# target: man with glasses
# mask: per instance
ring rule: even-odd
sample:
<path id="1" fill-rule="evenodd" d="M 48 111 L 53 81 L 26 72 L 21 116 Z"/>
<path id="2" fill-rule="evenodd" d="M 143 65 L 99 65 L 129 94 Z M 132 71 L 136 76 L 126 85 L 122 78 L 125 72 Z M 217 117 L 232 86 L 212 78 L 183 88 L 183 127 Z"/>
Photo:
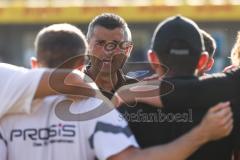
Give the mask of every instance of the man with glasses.
<path id="1" fill-rule="evenodd" d="M 89 25 L 87 34 L 87 38 L 89 45 L 89 51 L 90 63 L 88 67 L 87 67 L 85 71 L 96 83 L 106 97 L 111 98 L 115 91 L 119 88 L 124 85 L 134 83 L 138 81 L 125 75 L 124 75 L 121 69 L 125 63 L 126 59 L 130 56 L 131 51 L 133 47 L 131 33 L 124 19 L 117 15 L 109 13 L 105 13 L 96 17 L 91 21 Z"/>

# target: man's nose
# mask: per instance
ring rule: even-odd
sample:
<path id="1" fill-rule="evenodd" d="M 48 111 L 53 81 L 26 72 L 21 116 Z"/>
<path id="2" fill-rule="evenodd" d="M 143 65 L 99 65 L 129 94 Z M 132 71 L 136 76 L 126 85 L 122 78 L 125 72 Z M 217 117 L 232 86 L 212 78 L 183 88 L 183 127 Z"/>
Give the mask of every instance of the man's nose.
<path id="1" fill-rule="evenodd" d="M 121 49 L 118 48 L 120 47 L 117 47 L 111 50 L 104 50 L 104 53 L 108 55 L 112 55 L 121 53 Z"/>

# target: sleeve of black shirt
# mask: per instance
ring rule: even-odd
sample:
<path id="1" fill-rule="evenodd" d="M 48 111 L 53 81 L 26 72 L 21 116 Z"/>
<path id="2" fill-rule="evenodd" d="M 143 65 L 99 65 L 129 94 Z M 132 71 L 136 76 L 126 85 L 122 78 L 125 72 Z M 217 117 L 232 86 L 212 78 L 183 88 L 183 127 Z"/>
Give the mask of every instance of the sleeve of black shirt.
<path id="1" fill-rule="evenodd" d="M 232 142 L 234 147 L 234 149 L 239 150 L 240 150 L 240 95 L 237 99 L 232 101 L 231 103 L 233 115 L 234 122 L 234 126 L 231 134 Z"/>
<path id="2" fill-rule="evenodd" d="M 166 107 L 174 109 L 174 107 L 179 106 L 184 108 L 197 107 L 205 107 L 209 108 L 217 103 L 231 100 L 237 98 L 238 95 L 240 95 L 240 68 L 225 73 L 221 73 L 213 74 L 203 78 L 194 79 L 190 79 L 186 80 L 178 78 L 169 78 L 163 79 L 174 86 L 174 90 L 171 92 L 161 97 L 164 107 Z M 167 90 L 166 83 L 161 83 L 160 88 L 160 95 Z"/>

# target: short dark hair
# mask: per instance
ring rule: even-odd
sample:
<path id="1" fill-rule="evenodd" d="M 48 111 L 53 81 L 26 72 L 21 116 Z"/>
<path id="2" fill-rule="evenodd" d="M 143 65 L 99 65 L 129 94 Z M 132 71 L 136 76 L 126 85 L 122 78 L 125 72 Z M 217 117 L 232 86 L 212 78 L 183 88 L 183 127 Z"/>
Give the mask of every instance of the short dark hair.
<path id="1" fill-rule="evenodd" d="M 87 44 L 86 39 L 81 30 L 74 26 L 69 24 L 54 24 L 42 29 L 38 34 L 35 40 L 35 48 L 37 55 L 37 59 L 47 67 L 52 68 L 54 68 L 60 65 L 65 61 L 75 56 L 82 54 L 86 54 L 87 48 Z"/>
<path id="2" fill-rule="evenodd" d="M 175 17 L 170 17 L 165 20 L 159 24 L 154 33 L 152 40 L 152 44 L 151 49 L 156 52 L 161 62 L 168 67 L 169 67 L 172 72 L 180 74 L 193 74 L 196 68 L 199 59 L 201 54 L 205 50 L 203 42 L 203 38 L 199 28 L 195 22 L 185 17 L 181 16 L 173 16 Z"/>
<path id="3" fill-rule="evenodd" d="M 111 30 L 117 28 L 122 28 L 124 31 L 125 37 L 126 35 L 126 40 L 127 40 L 131 41 L 132 39 L 130 30 L 126 22 L 123 18 L 118 15 L 111 13 L 103 13 L 103 14 L 96 16 L 89 24 L 87 34 L 87 39 L 89 40 L 91 37 L 95 26 L 100 26 Z"/>
<path id="4" fill-rule="evenodd" d="M 210 57 L 213 57 L 216 50 L 216 42 L 212 36 L 204 30 L 202 29 L 201 28 L 201 32 L 203 36 L 205 48 L 208 53 Z"/>

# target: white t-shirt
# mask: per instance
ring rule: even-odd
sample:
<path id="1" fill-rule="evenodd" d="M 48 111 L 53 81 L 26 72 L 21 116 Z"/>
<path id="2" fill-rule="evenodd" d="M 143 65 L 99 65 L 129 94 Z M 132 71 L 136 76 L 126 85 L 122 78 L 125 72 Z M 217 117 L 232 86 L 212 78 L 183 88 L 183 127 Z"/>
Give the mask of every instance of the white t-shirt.
<path id="1" fill-rule="evenodd" d="M 44 69 L 35 69 L 31 70 L 24 68 L 15 66 L 8 64 L 0 63 L 0 95 L 0 117 L 6 113 L 26 112 L 30 112 L 31 103 L 39 82 L 44 71 Z"/>
<path id="2" fill-rule="evenodd" d="M 96 157 L 101 160 L 109 158 L 109 157 L 118 153 L 131 146 L 138 147 L 138 145 L 134 137 L 129 129 L 125 120 L 115 109 L 99 117 L 85 121 L 63 121 L 56 116 L 56 106 L 66 98 L 62 96 L 50 96 L 42 100 L 35 100 L 32 107 L 33 111 L 30 115 L 6 115 L 0 122 L 0 159 L 5 160 L 4 158 L 8 157 L 8 160 L 64 160 L 94 160 Z M 74 102 L 69 109 L 70 112 L 74 114 L 84 113 L 99 106 L 104 101 L 94 98 L 89 98 L 76 102 Z"/>

